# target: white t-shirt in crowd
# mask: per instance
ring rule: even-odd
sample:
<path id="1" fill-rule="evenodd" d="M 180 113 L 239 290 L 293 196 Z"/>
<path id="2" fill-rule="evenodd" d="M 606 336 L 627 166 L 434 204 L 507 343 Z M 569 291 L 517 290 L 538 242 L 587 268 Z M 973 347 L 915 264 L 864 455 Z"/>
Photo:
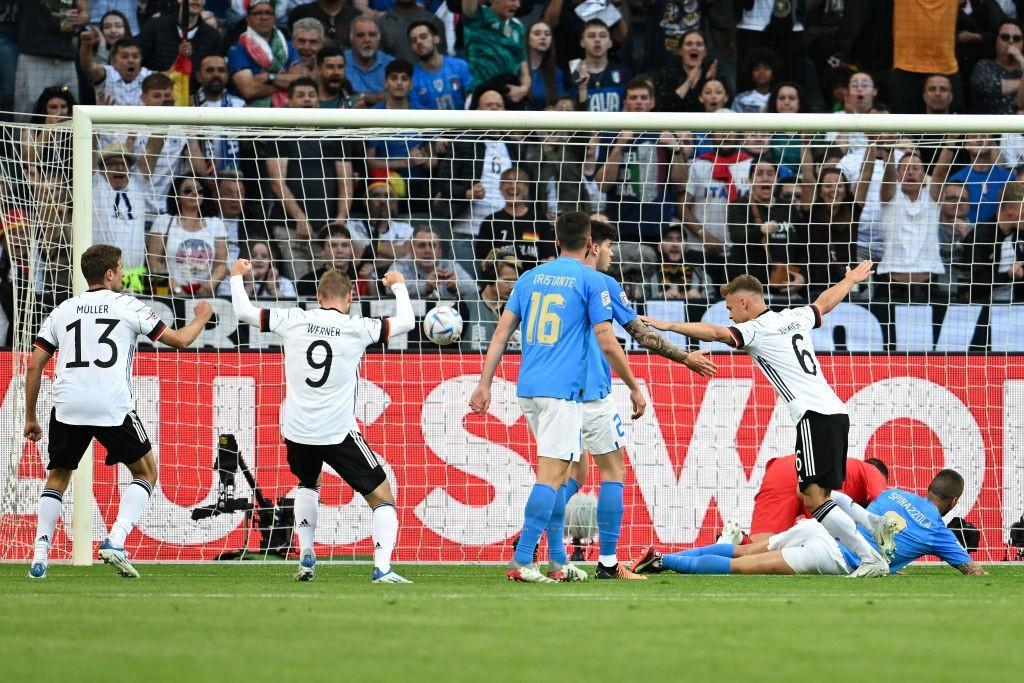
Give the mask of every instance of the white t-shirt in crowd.
<path id="1" fill-rule="evenodd" d="M 219 217 L 208 217 L 203 219 L 203 228 L 197 231 L 189 231 L 184 229 L 178 216 L 162 215 L 157 217 L 151 228 L 151 234 L 165 236 L 165 260 L 169 276 L 176 286 L 185 287 L 200 285 L 209 281 L 215 265 L 216 241 L 227 238 L 224 222 Z"/>

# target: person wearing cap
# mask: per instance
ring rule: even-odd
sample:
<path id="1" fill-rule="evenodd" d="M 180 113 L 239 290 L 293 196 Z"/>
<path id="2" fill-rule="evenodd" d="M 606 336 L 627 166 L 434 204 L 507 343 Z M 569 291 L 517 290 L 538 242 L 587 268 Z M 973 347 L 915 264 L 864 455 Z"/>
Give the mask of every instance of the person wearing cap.
<path id="1" fill-rule="evenodd" d="M 347 225 L 352 236 L 353 246 L 357 254 L 362 254 L 363 262 L 360 267 L 360 278 L 373 280 L 382 275 L 395 260 L 408 257 L 411 253 L 410 243 L 414 230 L 410 223 L 401 219 L 400 203 L 406 196 L 406 185 L 404 179 L 396 173 L 381 169 L 371 169 L 367 185 L 367 219 L 351 219 Z"/>
<path id="2" fill-rule="evenodd" d="M 287 40 L 282 32 L 275 27 L 275 14 L 274 3 L 270 0 L 247 0 L 246 15 L 247 28 L 238 41 L 228 52 L 228 62 L 231 79 L 232 92 L 244 98 L 250 106 L 285 106 L 288 100 L 287 91 L 293 80 L 310 75 L 296 50 Z"/>

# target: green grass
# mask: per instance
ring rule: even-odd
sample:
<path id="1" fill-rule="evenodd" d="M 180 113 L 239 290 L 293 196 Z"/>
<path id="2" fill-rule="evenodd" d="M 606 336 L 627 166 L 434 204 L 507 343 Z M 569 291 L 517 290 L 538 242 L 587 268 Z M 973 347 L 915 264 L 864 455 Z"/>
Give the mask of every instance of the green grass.
<path id="1" fill-rule="evenodd" d="M 186 565 L 140 565 L 141 580 L 118 579 L 108 567 L 52 566 L 45 581 L 28 581 L 24 565 L 0 565 L 0 680 L 297 681 L 538 681 L 734 681 L 759 680 L 816 681 L 1024 681 L 1024 566 L 991 566 L 989 578 L 967 578 L 948 568 L 913 568 L 904 576 L 857 581 L 836 577 L 694 577 L 659 575 L 646 582 L 594 582 L 551 586 L 510 584 L 498 567 L 424 565 L 401 568 L 415 586 L 370 585 L 367 565 L 319 564 L 316 582 L 298 585 L 291 578 L 291 567 L 278 564 Z"/>

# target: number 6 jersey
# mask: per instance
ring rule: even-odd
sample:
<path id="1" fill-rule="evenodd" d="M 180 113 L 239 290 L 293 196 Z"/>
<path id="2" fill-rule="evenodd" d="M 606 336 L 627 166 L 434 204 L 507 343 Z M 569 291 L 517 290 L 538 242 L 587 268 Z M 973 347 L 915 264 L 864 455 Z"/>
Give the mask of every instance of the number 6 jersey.
<path id="1" fill-rule="evenodd" d="M 817 306 L 812 305 L 775 312 L 768 310 L 751 320 L 728 327 L 736 343 L 736 347 L 748 353 L 787 405 L 795 422 L 799 422 L 807 410 L 826 415 L 847 413 L 846 406 L 838 397 L 823 375 L 812 345 L 810 331 L 821 326 L 822 318 Z"/>
<path id="2" fill-rule="evenodd" d="M 135 406 L 131 378 L 138 334 L 143 334 L 155 342 L 167 328 L 153 309 L 131 296 L 106 289 L 97 289 L 85 292 L 61 303 L 45 319 L 33 344 L 37 348 L 51 355 L 59 350 L 53 387 L 56 416 L 60 422 L 73 425 L 120 426 Z"/>

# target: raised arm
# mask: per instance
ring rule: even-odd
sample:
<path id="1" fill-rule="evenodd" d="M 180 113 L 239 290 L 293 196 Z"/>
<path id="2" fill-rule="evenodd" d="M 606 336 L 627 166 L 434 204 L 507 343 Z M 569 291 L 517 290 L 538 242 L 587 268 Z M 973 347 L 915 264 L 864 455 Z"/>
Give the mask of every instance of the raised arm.
<path id="1" fill-rule="evenodd" d="M 472 394 L 469 403 L 474 412 L 481 415 L 487 412 L 490 401 L 490 388 L 499 362 L 505 350 L 508 340 L 519 324 L 520 320 L 519 316 L 506 309 L 502 314 L 490 342 L 479 382 Z"/>
<path id="2" fill-rule="evenodd" d="M 260 325 L 260 310 L 252 305 L 244 286 L 243 276 L 251 272 L 251 262 L 246 259 L 238 259 L 232 264 L 230 281 L 231 295 L 233 308 L 238 319 L 256 327 Z"/>
<path id="3" fill-rule="evenodd" d="M 708 323 L 688 323 L 664 321 L 646 316 L 641 316 L 642 322 L 658 330 L 669 331 L 702 341 L 711 341 L 720 342 L 732 347 L 737 347 L 737 341 L 728 328 Z"/>
<path id="4" fill-rule="evenodd" d="M 92 85 L 96 85 L 105 80 L 106 73 L 103 67 L 95 62 L 93 51 L 101 36 L 97 30 L 91 28 L 82 32 L 79 36 L 79 60 L 82 71 L 88 78 Z"/>
<path id="5" fill-rule="evenodd" d="M 638 316 L 632 321 L 626 324 L 624 328 L 640 346 L 656 354 L 675 362 L 681 363 L 698 374 L 710 377 L 717 373 L 717 366 L 711 361 L 705 357 L 704 352 L 689 352 L 673 344 L 645 324 Z"/>
<path id="6" fill-rule="evenodd" d="M 873 272 L 873 261 L 865 260 L 852 270 L 847 267 L 845 277 L 840 282 L 821 293 L 814 303 L 822 316 L 832 311 L 837 305 L 845 300 L 854 285 L 867 279 Z"/>
<path id="7" fill-rule="evenodd" d="M 390 289 L 396 298 L 396 315 L 388 318 L 390 335 L 403 334 L 413 329 L 415 325 L 415 319 L 407 287 L 403 275 L 396 271 L 389 271 L 384 276 L 381 281 L 385 289 Z"/>
<path id="8" fill-rule="evenodd" d="M 610 321 L 604 321 L 594 326 L 593 330 L 603 353 L 611 366 L 630 389 L 632 408 L 632 419 L 637 419 L 642 416 L 646 408 L 646 401 L 629 364 L 628 359 L 614 334 Z"/>
<path id="9" fill-rule="evenodd" d="M 24 436 L 31 441 L 38 442 L 42 436 L 42 429 L 37 417 L 37 404 L 41 383 L 41 377 L 44 369 L 51 357 L 50 353 L 38 347 L 35 347 L 30 358 L 25 379 L 25 413 Z"/>
<path id="10" fill-rule="evenodd" d="M 212 309 L 208 302 L 202 301 L 196 304 L 193 310 L 195 315 L 194 319 L 184 327 L 180 329 L 174 329 L 167 327 L 157 340 L 166 345 L 176 349 L 182 349 L 191 345 L 198 337 L 212 316 Z"/>
<path id="11" fill-rule="evenodd" d="M 889 202 L 895 197 L 897 181 L 897 176 L 895 164 L 895 157 L 891 148 L 883 152 L 884 160 L 884 175 L 880 190 L 880 198 L 882 202 Z"/>
<path id="12" fill-rule="evenodd" d="M 944 145 L 937 160 L 934 165 L 929 189 L 932 199 L 937 202 L 941 200 L 943 188 L 951 169 L 953 161 L 953 152 L 950 146 Z"/>

